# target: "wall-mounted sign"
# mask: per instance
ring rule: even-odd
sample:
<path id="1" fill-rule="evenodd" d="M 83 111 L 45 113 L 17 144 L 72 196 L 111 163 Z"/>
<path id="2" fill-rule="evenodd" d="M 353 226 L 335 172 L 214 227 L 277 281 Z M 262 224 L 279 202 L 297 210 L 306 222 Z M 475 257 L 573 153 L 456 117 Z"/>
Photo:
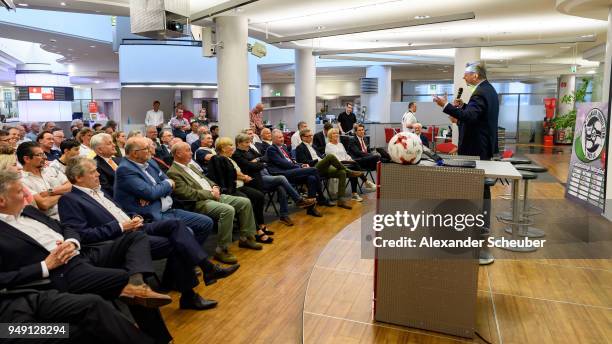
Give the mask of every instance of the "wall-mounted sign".
<path id="1" fill-rule="evenodd" d="M 88 103 L 88 110 L 90 114 L 94 113 L 98 113 L 98 109 L 97 102 L 96 102 L 93 101 Z"/>
<path id="2" fill-rule="evenodd" d="M 55 101 L 74 101 L 74 93 L 73 88 L 69 87 L 61 87 L 39 86 L 18 86 L 20 87 L 15 87 L 18 95 L 16 99 L 21 101 L 28 100 Z"/>
<path id="3" fill-rule="evenodd" d="M 279 97 L 281 96 L 281 91 L 275 91 L 274 94 L 274 96 Z"/>
<path id="4" fill-rule="evenodd" d="M 32 100 L 55 100 L 53 87 L 28 87 L 28 91 L 29 99 Z"/>

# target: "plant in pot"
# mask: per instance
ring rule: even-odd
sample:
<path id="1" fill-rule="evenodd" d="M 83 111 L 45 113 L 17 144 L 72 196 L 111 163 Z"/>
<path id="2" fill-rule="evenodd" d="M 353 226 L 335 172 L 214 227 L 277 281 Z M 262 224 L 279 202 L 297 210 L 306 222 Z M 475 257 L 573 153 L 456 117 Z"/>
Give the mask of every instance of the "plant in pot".
<path id="1" fill-rule="evenodd" d="M 571 104 L 573 109 L 560 116 L 555 117 L 552 121 L 552 124 L 556 132 L 556 143 L 567 143 L 571 144 L 573 141 L 573 132 L 575 125 L 577 111 L 575 105 L 578 102 L 584 102 L 590 81 L 589 79 L 583 79 L 583 82 L 580 88 L 571 94 L 568 94 L 562 97 L 561 102 L 565 104 Z"/>

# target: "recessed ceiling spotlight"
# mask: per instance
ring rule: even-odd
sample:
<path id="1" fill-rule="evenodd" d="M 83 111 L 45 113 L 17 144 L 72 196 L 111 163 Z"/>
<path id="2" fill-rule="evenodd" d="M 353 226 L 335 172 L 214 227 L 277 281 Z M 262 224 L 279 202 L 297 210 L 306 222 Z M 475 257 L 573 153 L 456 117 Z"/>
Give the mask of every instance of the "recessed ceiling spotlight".
<path id="1" fill-rule="evenodd" d="M 321 30 L 325 29 L 325 26 L 318 26 L 317 25 L 316 30 Z"/>
<path id="2" fill-rule="evenodd" d="M 597 72 L 594 70 L 589 70 L 591 71 L 587 71 L 587 74 L 594 74 Z"/>
<path id="3" fill-rule="evenodd" d="M 18 3 L 18 5 L 23 7 L 27 7 L 30 6 L 26 3 Z"/>
<path id="4" fill-rule="evenodd" d="M 48 41 L 55 43 L 56 41 L 56 39 L 51 39 Z"/>
<path id="5" fill-rule="evenodd" d="M 573 47 L 569 46 L 562 46 L 559 48 L 564 49 L 569 49 Z"/>
<path id="6" fill-rule="evenodd" d="M 242 8 L 236 8 L 236 12 L 242 12 L 245 10 Z"/>
<path id="7" fill-rule="evenodd" d="M 102 83 L 100 82 L 102 81 L 98 80 L 93 81 L 97 84 Z"/>
<path id="8" fill-rule="evenodd" d="M 594 36 L 594 34 L 588 34 L 586 35 L 582 35 L 579 37 L 584 38 L 590 38 Z"/>
<path id="9" fill-rule="evenodd" d="M 62 6 L 66 6 L 66 3 L 65 2 L 61 2 L 60 5 Z"/>
<path id="10" fill-rule="evenodd" d="M 90 45 L 90 48 L 96 48 L 96 46 L 94 45 Z"/>
<path id="11" fill-rule="evenodd" d="M 418 15 L 413 18 L 419 20 L 431 18 L 430 17 L 429 15 Z"/>

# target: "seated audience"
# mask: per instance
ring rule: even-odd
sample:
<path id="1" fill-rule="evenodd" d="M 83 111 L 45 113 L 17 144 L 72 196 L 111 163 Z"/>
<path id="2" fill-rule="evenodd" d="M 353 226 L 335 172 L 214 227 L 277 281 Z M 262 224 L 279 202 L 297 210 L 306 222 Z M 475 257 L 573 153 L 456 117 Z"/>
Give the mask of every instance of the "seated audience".
<path id="1" fill-rule="evenodd" d="M 325 156 L 316 151 L 312 145 L 313 139 L 313 135 L 311 129 L 305 128 L 300 133 L 302 143 L 296 147 L 296 161 L 302 164 L 306 164 L 317 169 L 320 175 L 327 178 L 337 178 L 339 181 L 337 206 L 347 209 L 352 209 L 348 201 L 344 199 L 346 182 L 347 175 L 352 178 L 362 176 L 362 172 L 352 171 L 346 167 L 332 154 Z"/>
<path id="2" fill-rule="evenodd" d="M 94 134 L 96 134 L 102 130 L 103 125 L 100 123 L 95 123 L 92 128 L 92 129 L 94 132 Z"/>
<path id="3" fill-rule="evenodd" d="M 208 216 L 179 209 L 172 208 L 173 202 L 171 195 L 175 185 L 174 181 L 170 179 L 160 170 L 158 165 L 152 160 L 149 148 L 149 142 L 147 138 L 135 137 L 128 140 L 126 146 L 126 154 L 115 173 L 114 199 L 125 212 L 141 215 L 146 221 L 155 221 L 163 219 L 180 219 L 192 230 L 199 243 L 203 243 L 206 238 L 207 233 L 211 232 L 214 223 Z"/>
<path id="4" fill-rule="evenodd" d="M 214 125 L 210 127 L 210 132 L 212 136 L 213 140 L 213 145 L 215 144 L 217 139 L 218 139 L 219 135 L 219 126 L 215 125 Z"/>
<path id="5" fill-rule="evenodd" d="M 199 126 L 197 132 L 197 137 L 194 142 L 193 140 L 190 144 L 193 153 L 194 152 L 201 146 L 201 139 L 203 135 L 209 133 L 208 127 L 204 126 Z"/>
<path id="6" fill-rule="evenodd" d="M 203 270 L 205 285 L 213 284 L 217 279 L 228 276 L 238 269 L 238 264 L 227 269 L 210 263 L 205 252 L 182 222 L 176 219 L 161 220 L 144 224 L 142 216 L 136 215 L 131 217 L 101 191 L 95 160 L 79 157 L 70 161 L 67 167 L 67 175 L 73 186 L 72 191 L 64 195 L 59 201 L 59 212 L 62 223 L 79 234 L 83 244 L 95 244 L 120 238 L 130 232 L 143 231 L 150 239 L 152 259 L 168 258 L 164 275 L 164 280 L 172 279 L 181 293 L 180 308 L 201 310 L 215 307 L 218 302 L 205 300 L 192 290 L 198 283 L 193 267 L 198 266 Z M 103 140 L 110 140 L 110 134 L 96 134 L 109 136 Z M 96 139 L 95 135 L 92 142 Z"/>
<path id="7" fill-rule="evenodd" d="M 261 142 L 255 143 L 255 145 L 257 149 L 260 153 L 262 155 L 265 157 L 267 148 L 272 145 L 272 132 L 269 128 L 265 128 L 263 129 L 262 129 L 260 134 L 261 140 Z"/>
<path id="8" fill-rule="evenodd" d="M 325 153 L 325 148 L 327 144 L 328 141 L 327 136 L 329 130 L 333 128 L 333 124 L 326 122 L 324 126 L 322 131 L 315 134 L 313 138 L 313 142 L 312 145 L 314 149 L 322 155 L 326 154 Z"/>
<path id="9" fill-rule="evenodd" d="M 174 161 L 168 172 L 168 176 L 177 183 L 173 192 L 178 198 L 195 201 L 195 211 L 206 214 L 216 220 L 218 225 L 218 233 L 217 246 L 215 250 L 215 258 L 223 263 L 234 264 L 238 259 L 228 250 L 232 240 L 232 234 L 234 218 L 238 217 L 240 229 L 240 236 L 239 247 L 261 250 L 262 246 L 256 242 L 256 224 L 252 205 L 248 198 L 223 193 L 220 187 L 210 179 L 206 177 L 201 169 L 192 159 L 191 149 L 187 143 L 177 143 L 172 150 Z"/>
<path id="10" fill-rule="evenodd" d="M 422 124 L 420 123 L 414 123 L 413 126 L 414 133 L 419 137 L 423 146 L 429 148 L 429 141 L 428 139 L 422 131 Z"/>
<path id="11" fill-rule="evenodd" d="M 168 167 L 172 165 L 173 159 L 170 150 L 170 146 L 171 142 L 174 137 L 172 133 L 168 130 L 162 130 L 160 135 L 160 142 L 157 146 L 156 150 L 155 157 L 163 161 Z"/>
<path id="12" fill-rule="evenodd" d="M 198 116 L 196 118 L 192 119 L 192 123 L 194 121 L 198 123 L 201 126 L 207 126 L 208 124 L 207 112 L 206 108 L 203 107 L 199 112 Z"/>
<path id="13" fill-rule="evenodd" d="M 278 195 L 280 221 L 286 225 L 290 226 L 294 225 L 288 213 L 288 204 L 287 195 L 288 193 L 298 207 L 307 208 L 312 207 L 316 203 L 316 199 L 305 199 L 292 187 L 287 178 L 281 175 L 272 176 L 268 171 L 263 161 L 263 157 L 253 148 L 251 137 L 247 134 L 238 134 L 236 138 L 236 149 L 232 158 L 238 165 L 243 173 L 255 179 L 261 178 L 261 187 L 259 190 L 263 192 L 267 191 L 276 190 Z M 253 133 L 253 130 L 249 128 L 246 132 Z"/>
<path id="14" fill-rule="evenodd" d="M 343 144 L 339 140 L 339 129 L 333 128 L 328 131 L 328 142 L 325 151 L 325 155 L 335 155 L 337 159 L 341 161 L 345 165 L 351 169 L 357 171 L 361 171 L 359 166 L 346 151 Z M 358 184 L 357 178 L 351 177 L 353 178 L 349 178 L 353 195 L 352 199 L 358 201 L 364 200 L 357 194 Z M 368 179 L 363 174 L 361 177 L 364 182 Z"/>
<path id="15" fill-rule="evenodd" d="M 14 172 L 0 171 L 0 288 L 10 288 L 48 278 L 51 287 L 62 292 L 80 293 L 93 293 L 109 299 L 120 297 L 127 303 L 151 307 L 158 307 L 171 303 L 171 297 L 153 291 L 144 283 L 143 275 L 153 273 L 148 238 L 141 232 L 131 232 L 112 242 L 91 247 L 81 244 L 79 235 L 73 230 L 53 220 L 31 206 L 24 206 L 20 176 Z"/>
<path id="16" fill-rule="evenodd" d="M 37 137 L 36 143 L 37 141 L 44 152 L 47 161 L 52 161 L 57 159 L 61 156 L 61 152 L 53 149 L 54 140 L 53 139 L 53 134 L 49 131 L 42 131 Z"/>
<path id="17" fill-rule="evenodd" d="M 82 130 L 81 128 L 77 134 L 76 139 L 76 140 L 80 142 L 81 143 L 80 150 L 80 156 L 83 156 L 92 158 L 95 154 L 92 149 L 91 151 L 90 144 L 90 140 L 93 135 L 94 135 L 94 131 L 90 128 L 84 127 Z"/>
<path id="18" fill-rule="evenodd" d="M 170 121 L 170 125 L 172 129 L 172 133 L 175 137 L 179 137 L 183 140 L 186 140 L 187 131 L 190 129 L 189 121 L 183 117 L 184 113 L 183 109 L 177 108 L 175 115 Z"/>
<path id="19" fill-rule="evenodd" d="M 50 121 L 46 122 L 44 122 L 42 127 L 42 131 L 52 131 L 56 126 L 56 124 L 54 122 Z"/>
<path id="20" fill-rule="evenodd" d="M 334 206 L 331 202 L 325 198 L 318 172 L 315 168 L 311 167 L 306 164 L 298 164 L 292 160 L 284 144 L 284 139 L 282 131 L 275 129 L 272 134 L 273 144 L 267 148 L 266 153 L 268 164 L 268 171 L 272 174 L 279 174 L 284 176 L 293 184 L 307 184 L 309 198 L 317 197 L 318 204 L 328 206 Z M 323 216 L 313 207 L 308 209 L 307 214 L 318 217 Z"/>
<path id="21" fill-rule="evenodd" d="M 59 151 L 61 156 L 61 152 L 60 145 L 65 139 L 65 136 L 64 131 L 60 128 L 54 128 L 53 130 L 52 128 L 53 141 L 54 141 L 52 149 L 55 150 Z"/>
<path id="22" fill-rule="evenodd" d="M 195 150 L 193 158 L 204 171 L 208 172 L 208 165 L 212 157 L 217 155 L 217 153 L 213 146 L 213 139 L 211 134 L 208 133 L 201 136 L 200 147 Z"/>
<path id="23" fill-rule="evenodd" d="M 133 137 L 143 137 L 142 132 L 139 130 L 132 130 L 128 133 L 127 138 L 128 139 L 129 139 Z"/>
<path id="24" fill-rule="evenodd" d="M 115 144 L 115 157 L 121 158 L 121 157 L 125 156 L 125 146 L 127 139 L 126 134 L 122 131 L 114 131 L 112 135 L 114 146 Z"/>
<path id="25" fill-rule="evenodd" d="M 198 122 L 194 122 L 191 122 L 190 127 L 191 125 L 191 130 L 189 134 L 186 135 L 186 137 L 185 141 L 189 144 L 191 145 L 191 144 L 199 139 L 199 134 L 198 132 L 199 126 Z"/>
<path id="26" fill-rule="evenodd" d="M 8 129 L 9 135 L 11 138 L 8 142 L 13 145 L 12 146 L 15 150 L 18 146 L 18 145 L 24 142 L 28 141 L 30 140 L 26 138 L 27 140 L 21 138 L 21 130 L 18 128 L 23 126 L 16 126 Z"/>
<path id="27" fill-rule="evenodd" d="M 301 130 L 308 128 L 307 122 L 303 121 L 299 121 L 297 125 L 297 130 L 295 131 L 291 137 L 291 146 L 292 150 L 295 150 L 298 145 L 302 142 L 300 135 Z"/>
<path id="28" fill-rule="evenodd" d="M 16 173 L 21 175 L 22 171 L 22 168 L 20 164 L 18 164 L 14 148 L 6 146 L 0 146 L 0 171 L 7 171 Z M 25 186 L 23 186 L 24 201 L 24 205 L 31 205 L 36 206 L 33 195 L 29 189 Z"/>
<path id="29" fill-rule="evenodd" d="M 379 155 L 371 153 L 368 145 L 365 140 L 365 126 L 362 124 L 355 124 L 355 137 L 350 138 L 347 150 L 352 159 L 364 170 L 375 171 L 378 163 L 381 160 Z M 366 184 L 366 188 L 375 189 L 376 185 L 371 181 L 367 179 Z"/>
<path id="30" fill-rule="evenodd" d="M 29 130 L 26 135 L 27 138 L 31 141 L 35 142 L 40 131 L 40 126 L 38 122 L 31 122 L 29 126 Z"/>
<path id="31" fill-rule="evenodd" d="M 243 173 L 240 168 L 231 157 L 234 152 L 234 146 L 232 140 L 226 137 L 222 137 L 217 140 L 216 145 L 216 150 L 218 154 L 209 162 L 208 174 L 209 178 L 219 185 L 221 193 L 244 197 L 248 198 L 251 202 L 255 219 L 257 226 L 257 233 L 256 238 L 257 242 L 267 243 L 271 243 L 272 239 L 267 236 L 267 229 L 264 218 L 264 194 L 260 191 L 261 187 L 261 178 L 253 178 Z"/>
<path id="32" fill-rule="evenodd" d="M 61 179 L 54 179 L 51 170 L 44 168 L 46 160 L 43 152 L 37 142 L 24 142 L 18 148 L 16 152 L 17 158 L 23 167 L 23 182 L 33 194 L 38 208 L 46 213 L 46 215 L 55 219 L 59 219 L 57 208 L 57 203 L 60 197 L 71 188 L 69 181 Z"/>
<path id="33" fill-rule="evenodd" d="M 80 144 L 77 140 L 69 139 L 64 141 L 60 145 L 60 149 L 63 153 L 59 158 L 55 160 L 50 163 L 46 170 L 52 177 L 54 179 L 62 181 L 67 181 L 65 174 L 65 168 L 67 163 L 70 159 L 74 157 L 79 156 L 80 148 Z"/>
<path id="34" fill-rule="evenodd" d="M 14 149 L 16 145 L 16 139 L 6 130 L 0 130 L 0 146 L 4 146 L 13 148 Z"/>
<path id="35" fill-rule="evenodd" d="M 105 133 L 101 133 L 93 136 L 91 140 L 91 148 L 95 151 L 96 155 L 94 159 L 97 164 L 97 171 L 99 174 L 99 182 L 101 189 L 108 197 L 112 198 L 114 195 L 113 191 L 115 179 L 115 172 L 121 160 L 121 158 L 114 157 L 115 147 L 112 141 L 112 136 Z"/>

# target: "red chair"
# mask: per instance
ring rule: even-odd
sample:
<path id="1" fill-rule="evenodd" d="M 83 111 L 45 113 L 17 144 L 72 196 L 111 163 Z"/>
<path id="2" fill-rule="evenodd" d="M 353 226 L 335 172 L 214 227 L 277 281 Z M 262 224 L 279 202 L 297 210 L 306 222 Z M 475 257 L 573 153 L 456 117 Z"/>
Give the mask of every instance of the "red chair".
<path id="1" fill-rule="evenodd" d="M 387 142 L 388 144 L 392 137 L 400 131 L 400 129 L 398 128 L 384 128 L 386 144 Z"/>
<path id="2" fill-rule="evenodd" d="M 457 146 L 452 143 L 448 142 L 450 143 L 441 143 L 436 145 L 436 150 L 438 153 L 447 154 L 454 154 L 457 152 L 458 148 Z"/>
<path id="3" fill-rule="evenodd" d="M 512 150 L 505 150 L 502 154 L 502 158 L 509 158 L 513 157 L 514 154 Z"/>

